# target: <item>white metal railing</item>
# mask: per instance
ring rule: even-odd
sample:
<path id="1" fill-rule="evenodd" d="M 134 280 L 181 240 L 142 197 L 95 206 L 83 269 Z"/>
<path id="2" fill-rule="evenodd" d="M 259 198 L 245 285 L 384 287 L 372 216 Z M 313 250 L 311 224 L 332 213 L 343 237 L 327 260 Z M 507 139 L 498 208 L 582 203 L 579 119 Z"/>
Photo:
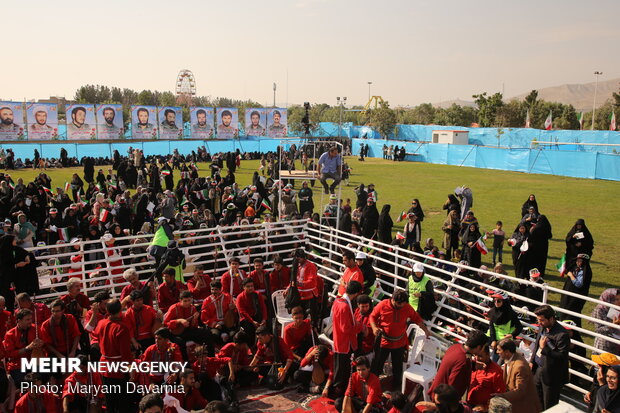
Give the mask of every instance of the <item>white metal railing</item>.
<path id="1" fill-rule="evenodd" d="M 450 304 L 451 291 L 460 292 L 458 302 L 472 310 L 462 314 L 479 323 L 489 324 L 484 316 L 485 306 L 479 305 L 487 299 L 481 288 L 497 289 L 497 287 L 464 275 L 469 271 L 493 276 L 502 281 L 535 287 L 543 291 L 543 299 L 539 302 L 515 293 L 510 295 L 521 302 L 536 305 L 558 302 L 561 295 L 565 294 L 620 310 L 620 307 L 542 284 L 442 260 L 338 230 L 332 227 L 304 220 L 300 220 L 181 231 L 175 232 L 175 237 L 186 254 L 187 267 L 183 275 L 192 276 L 195 265 L 206 265 L 205 272 L 217 279 L 228 269 L 228 260 L 235 255 L 241 258 L 243 269 L 250 270 L 252 258 L 262 257 L 267 267 L 272 264 L 274 255 L 278 253 L 289 263 L 295 247 L 306 247 L 314 257 L 321 276 L 327 281 L 337 285 L 344 267 L 341 261 L 341 250 L 374 250 L 372 255 L 379 285 L 384 296 L 389 296 L 385 289 L 405 288 L 411 268 L 408 264 L 415 259 L 424 265 L 439 297 L 438 308 L 428 324 L 436 333 L 458 340 L 464 340 L 463 335 L 473 327 L 451 319 L 440 313 L 442 309 L 455 309 Z M 39 282 L 43 292 L 37 297 L 45 300 L 57 297 L 63 289 L 68 278 L 79 276 L 84 280 L 83 290 L 89 297 L 102 290 L 110 290 L 117 296 L 126 282 L 114 282 L 113 278 L 121 277 L 121 272 L 128 268 L 137 268 L 141 279 L 147 278 L 154 270 L 155 261 L 146 251 L 154 234 L 115 238 L 120 242 L 128 241 L 127 245 L 114 246 L 121 261 L 115 265 L 106 253 L 109 249 L 100 240 L 82 241 L 76 244 L 60 244 L 48 247 L 34 247 L 30 249 L 44 265 L 39 268 Z M 558 312 L 611 328 L 620 335 L 620 326 L 606 321 L 579 314 L 551 305 Z M 619 345 L 620 340 L 609 335 L 600 335 L 587 324 L 581 327 L 571 326 L 586 338 L 601 338 Z M 83 254 L 80 271 L 67 273 L 71 265 L 70 258 L 76 254 Z M 590 359 L 582 357 L 572 351 L 570 355 L 571 363 L 581 363 L 585 366 L 595 365 Z M 592 353 L 601 352 L 587 343 L 572 340 L 572 344 Z M 570 372 L 572 376 L 591 381 L 590 377 L 571 367 Z M 588 390 L 568 383 L 567 388 L 583 393 Z M 448 263 L 456 271 L 449 271 L 435 266 Z M 97 266 L 109 274 L 92 276 Z M 459 327 L 462 332 L 449 329 L 448 325 Z M 185 241 L 193 241 L 194 245 L 185 245 Z M 111 270 L 120 274 L 110 276 Z M 532 327 L 526 320 L 522 325 Z M 527 311 L 528 316 L 533 317 L 534 313 Z"/>
<path id="2" fill-rule="evenodd" d="M 329 279 L 338 279 L 344 268 L 343 264 L 332 257 L 335 253 L 339 258 L 341 251 L 347 249 L 357 251 L 367 249 L 374 250 L 373 256 L 379 284 L 394 286 L 400 280 L 401 286 L 406 286 L 407 279 L 401 273 L 411 271 L 411 267 L 402 262 L 416 259 L 428 270 L 427 275 L 435 285 L 435 292 L 441 297 L 437 302 L 438 307 L 428 325 L 435 331 L 458 340 L 465 339 L 464 335 L 445 327 L 449 324 L 459 326 L 465 333 L 473 327 L 448 318 L 440 314 L 442 308 L 453 309 L 447 299 L 450 291 L 457 291 L 460 295 L 459 302 L 474 310 L 463 314 L 469 318 L 488 325 L 488 320 L 483 317 L 484 307 L 471 300 L 471 296 L 485 301 L 488 297 L 481 292 L 472 290 L 472 286 L 484 287 L 509 292 L 506 288 L 502 288 L 462 275 L 465 270 L 496 277 L 507 282 L 535 287 L 543 291 L 543 299 L 539 302 L 515 293 L 510 292 L 510 296 L 524 303 L 536 305 L 549 304 L 557 312 L 614 329 L 620 337 L 620 326 L 609 322 L 563 309 L 552 303 L 559 302 L 561 295 L 573 296 L 595 304 L 601 304 L 620 311 L 620 307 L 596 299 L 565 291 L 551 286 L 479 269 L 457 263 L 449 262 L 394 246 L 371 240 L 335 229 L 331 227 L 309 222 L 308 241 L 313 250 L 321 253 L 319 258 L 330 263 L 331 267 L 319 266 L 326 271 L 331 272 Z M 597 333 L 592 326 L 585 324 L 581 327 L 569 326 L 572 330 L 580 332 L 583 339 L 601 338 L 616 344 L 620 344 L 617 338 Z M 573 368 L 573 363 L 582 363 L 586 368 L 595 365 L 589 358 L 584 358 L 572 351 L 569 355 L 571 362 L 570 375 L 591 382 L 592 378 Z M 592 353 L 602 352 L 588 344 L 572 339 L 570 343 Z M 566 387 L 583 394 L 589 390 L 569 383 Z M 442 263 L 457 269 L 455 272 L 446 271 L 434 265 Z M 522 321 L 524 327 L 534 327 L 529 322 Z M 571 399 L 575 403 L 583 404 L 581 399 Z M 535 316 L 528 309 L 525 313 L 531 317 Z M 377 269 L 383 265 L 388 268 Z M 387 282 L 385 278 L 393 280 Z M 437 276 L 442 275 L 448 279 Z"/>

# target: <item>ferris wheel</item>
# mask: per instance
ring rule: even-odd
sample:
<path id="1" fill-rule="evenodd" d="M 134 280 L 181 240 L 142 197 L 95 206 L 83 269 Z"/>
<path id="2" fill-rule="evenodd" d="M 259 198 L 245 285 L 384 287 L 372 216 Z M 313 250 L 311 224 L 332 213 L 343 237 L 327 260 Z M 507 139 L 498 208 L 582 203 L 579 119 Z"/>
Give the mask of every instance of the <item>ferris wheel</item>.
<path id="1" fill-rule="evenodd" d="M 196 94 L 196 84 L 195 79 L 193 74 L 190 70 L 184 69 L 179 72 L 177 77 L 176 84 L 176 90 L 177 100 L 186 102 L 190 103 L 192 99 Z"/>

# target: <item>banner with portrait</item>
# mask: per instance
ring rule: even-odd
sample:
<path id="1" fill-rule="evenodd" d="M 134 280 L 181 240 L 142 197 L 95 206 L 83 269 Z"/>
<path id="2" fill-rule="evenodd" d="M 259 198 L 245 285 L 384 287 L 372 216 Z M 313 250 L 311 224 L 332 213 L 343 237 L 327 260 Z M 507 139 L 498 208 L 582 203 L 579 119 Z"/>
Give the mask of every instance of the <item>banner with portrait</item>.
<path id="1" fill-rule="evenodd" d="M 263 108 L 245 108 L 245 136 L 266 136 L 267 115 L 266 117 L 267 110 Z"/>
<path id="2" fill-rule="evenodd" d="M 216 112 L 217 134 L 217 139 L 233 139 L 238 137 L 238 108 L 217 108 Z"/>
<path id="3" fill-rule="evenodd" d="M 120 139 L 124 137 L 123 109 L 121 104 L 104 104 L 96 106 L 97 133 L 98 139 Z"/>
<path id="4" fill-rule="evenodd" d="M 25 140 L 26 136 L 24 122 L 24 106 L 22 102 L 0 101 L 0 141 L 6 141 Z"/>
<path id="5" fill-rule="evenodd" d="M 204 140 L 209 139 L 213 139 L 215 130 L 214 127 L 214 109 L 211 107 L 190 107 L 190 122 L 191 128 L 190 137 L 193 139 L 200 139 Z"/>
<path id="6" fill-rule="evenodd" d="M 284 137 L 287 136 L 287 108 L 275 108 L 273 109 L 267 109 L 267 136 L 274 138 Z"/>
<path id="7" fill-rule="evenodd" d="M 87 140 L 96 139 L 96 125 L 94 104 L 74 104 L 66 106 L 66 120 L 67 140 Z"/>
<path id="8" fill-rule="evenodd" d="M 28 140 L 54 140 L 59 138 L 58 133 L 58 107 L 56 103 L 28 103 L 26 109 L 27 120 Z"/>
<path id="9" fill-rule="evenodd" d="M 132 125 L 132 137 L 135 139 L 158 139 L 157 114 L 157 108 L 154 106 L 131 105 Z"/>
<path id="10" fill-rule="evenodd" d="M 181 139 L 183 136 L 183 120 L 181 107 L 164 106 L 166 107 L 158 107 L 159 131 L 160 139 Z"/>

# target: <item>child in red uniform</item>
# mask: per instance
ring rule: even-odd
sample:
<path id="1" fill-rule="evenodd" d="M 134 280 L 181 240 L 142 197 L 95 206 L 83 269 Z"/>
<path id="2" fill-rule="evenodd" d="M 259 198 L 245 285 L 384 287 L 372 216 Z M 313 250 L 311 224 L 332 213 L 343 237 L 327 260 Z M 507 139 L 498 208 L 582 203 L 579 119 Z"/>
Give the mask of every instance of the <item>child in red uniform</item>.
<path id="1" fill-rule="evenodd" d="M 157 298 L 159 309 L 164 313 L 166 313 L 170 307 L 179 301 L 180 292 L 187 289 L 183 283 L 175 279 L 175 270 L 172 268 L 167 268 L 163 271 L 164 281 L 160 286 L 159 285 Z"/>
<path id="2" fill-rule="evenodd" d="M 254 266 L 254 270 L 250 272 L 249 277 L 254 280 L 254 286 L 256 291 L 262 294 L 266 294 L 266 284 L 265 280 L 267 276 L 266 270 L 265 272 L 264 267 L 264 263 L 262 258 L 257 258 L 253 260 Z"/>
<path id="3" fill-rule="evenodd" d="M 59 406 L 60 400 L 56 395 L 45 391 L 39 392 L 39 387 L 44 385 L 41 375 L 37 373 L 28 373 L 24 379 L 30 384 L 29 391 L 22 395 L 15 405 L 14 413 L 60 413 L 61 411 Z"/>
<path id="4" fill-rule="evenodd" d="M 374 352 L 375 337 L 370 322 L 370 315 L 372 311 L 372 299 L 367 295 L 364 294 L 357 297 L 357 302 L 358 306 L 354 314 L 358 323 L 362 325 L 362 330 L 358 337 L 359 342 L 358 347 L 358 354 L 367 356 L 370 355 L 374 355 L 373 350 Z"/>
<path id="5" fill-rule="evenodd" d="M 274 257 L 273 264 L 274 269 L 269 273 L 270 285 L 272 292 L 286 289 L 290 282 L 290 269 L 284 265 L 283 259 L 278 255 Z"/>
<path id="6" fill-rule="evenodd" d="M 161 328 L 155 332 L 155 344 L 148 347 L 142 355 L 140 360 L 143 362 L 182 362 L 183 360 L 180 349 L 176 344 L 171 342 L 172 334 L 167 328 Z M 177 373 L 169 375 L 166 379 L 163 373 L 150 372 L 149 377 L 150 383 L 160 384 L 164 382 L 171 383 L 177 380 Z"/>
<path id="7" fill-rule="evenodd" d="M 308 350 L 312 345 L 312 328 L 310 320 L 304 318 L 304 311 L 300 306 L 293 309 L 292 314 L 293 322 L 288 324 L 284 328 L 284 340 L 291 350 L 296 361 L 300 362 Z"/>
<path id="8" fill-rule="evenodd" d="M 224 320 L 225 316 L 228 311 L 236 311 L 235 303 L 230 295 L 222 291 L 222 286 L 221 282 L 216 280 L 210 283 L 211 294 L 203 301 L 201 311 L 201 319 L 207 328 L 211 330 L 211 335 L 217 344 L 222 345 L 228 342 L 231 334 L 231 330 L 235 328 L 234 324 L 231 328 L 226 327 Z"/>
<path id="9" fill-rule="evenodd" d="M 223 287 L 223 292 L 227 293 L 234 297 L 238 296 L 242 291 L 242 281 L 248 277 L 245 271 L 240 269 L 240 259 L 237 257 L 232 257 L 229 262 L 229 270 L 222 275 L 221 280 Z"/>

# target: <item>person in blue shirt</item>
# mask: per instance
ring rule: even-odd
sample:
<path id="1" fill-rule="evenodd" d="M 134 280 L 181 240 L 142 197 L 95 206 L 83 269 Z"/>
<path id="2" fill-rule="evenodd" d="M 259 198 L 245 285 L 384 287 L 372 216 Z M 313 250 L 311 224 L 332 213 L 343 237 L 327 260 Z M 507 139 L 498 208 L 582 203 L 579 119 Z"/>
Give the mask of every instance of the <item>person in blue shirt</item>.
<path id="1" fill-rule="evenodd" d="M 331 146 L 328 151 L 323 153 L 320 157 L 318 163 L 318 172 L 320 176 L 320 181 L 323 185 L 325 193 L 326 194 L 330 193 L 335 194 L 335 189 L 341 181 L 341 174 L 342 158 L 338 151 L 337 146 Z M 327 181 L 330 177 L 334 181 L 329 187 Z"/>

